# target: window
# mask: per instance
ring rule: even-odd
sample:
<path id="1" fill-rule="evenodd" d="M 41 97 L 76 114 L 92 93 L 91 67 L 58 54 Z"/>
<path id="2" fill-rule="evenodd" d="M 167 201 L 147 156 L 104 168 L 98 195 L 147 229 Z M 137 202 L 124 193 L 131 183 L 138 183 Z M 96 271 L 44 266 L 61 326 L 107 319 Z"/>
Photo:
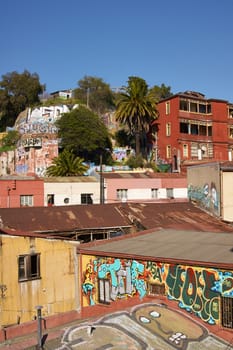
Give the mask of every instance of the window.
<path id="1" fill-rule="evenodd" d="M 93 204 L 93 202 L 92 195 L 94 194 L 86 193 L 82 193 L 81 196 L 81 204 Z"/>
<path id="2" fill-rule="evenodd" d="M 171 123 L 169 122 L 170 123 L 166 123 L 166 136 L 171 136 Z"/>
<path id="3" fill-rule="evenodd" d="M 168 188 L 166 189 L 167 197 L 167 198 L 172 199 L 174 198 L 173 189 L 174 188 Z"/>
<path id="4" fill-rule="evenodd" d="M 152 295 L 165 295 L 165 284 L 149 284 L 149 294 Z"/>
<path id="5" fill-rule="evenodd" d="M 20 195 L 20 205 L 21 207 L 26 206 L 33 206 L 33 195 Z"/>
<path id="6" fill-rule="evenodd" d="M 188 101 L 184 100 L 180 100 L 180 110 L 187 111 L 188 111 Z"/>
<path id="7" fill-rule="evenodd" d="M 190 112 L 192 112 L 196 113 L 197 111 L 197 103 L 195 102 L 190 102 Z"/>
<path id="8" fill-rule="evenodd" d="M 22 255 L 18 257 L 18 279 L 19 281 L 23 281 L 35 279 L 39 279 L 40 277 L 40 254 L 30 254 L 26 255 Z"/>
<path id="9" fill-rule="evenodd" d="M 166 156 L 167 158 L 171 158 L 171 145 L 167 145 L 166 150 Z"/>
<path id="10" fill-rule="evenodd" d="M 48 194 L 47 197 L 47 205 L 50 206 L 54 205 L 54 194 Z"/>
<path id="11" fill-rule="evenodd" d="M 110 302 L 110 281 L 107 279 L 100 279 L 99 282 L 99 301 L 100 303 L 109 304 Z"/>
<path id="12" fill-rule="evenodd" d="M 186 122 L 180 122 L 180 133 L 183 133 L 188 134 L 189 132 L 189 124 Z"/>
<path id="13" fill-rule="evenodd" d="M 156 199 L 158 199 L 158 189 L 156 188 L 152 188 L 151 191 L 151 198 Z"/>
<path id="14" fill-rule="evenodd" d="M 189 145 L 185 144 L 183 146 L 183 157 L 188 157 L 188 146 Z"/>
<path id="15" fill-rule="evenodd" d="M 166 102 L 166 106 L 165 104 L 166 108 L 166 115 L 170 114 L 170 102 Z"/>
<path id="16" fill-rule="evenodd" d="M 228 111 L 229 118 L 233 118 L 233 106 L 229 106 Z"/>
<path id="17" fill-rule="evenodd" d="M 128 190 L 126 189 L 117 189 L 117 199 L 120 200 L 127 200 Z"/>
<path id="18" fill-rule="evenodd" d="M 233 126 L 230 126 L 229 129 L 229 135 L 228 133 L 229 138 L 233 138 Z"/>
<path id="19" fill-rule="evenodd" d="M 222 321 L 222 326 L 228 328 L 233 328 L 233 298 L 227 297 L 222 297 L 221 302 Z"/>

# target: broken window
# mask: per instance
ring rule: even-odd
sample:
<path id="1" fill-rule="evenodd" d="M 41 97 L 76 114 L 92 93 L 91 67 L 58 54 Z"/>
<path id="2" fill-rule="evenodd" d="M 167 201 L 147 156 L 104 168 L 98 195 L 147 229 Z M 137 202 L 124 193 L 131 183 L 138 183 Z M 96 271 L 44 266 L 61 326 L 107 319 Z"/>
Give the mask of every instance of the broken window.
<path id="1" fill-rule="evenodd" d="M 18 279 L 19 281 L 23 281 L 35 279 L 39 279 L 40 277 L 40 254 L 30 254 L 26 255 L 22 255 L 18 257 Z"/>

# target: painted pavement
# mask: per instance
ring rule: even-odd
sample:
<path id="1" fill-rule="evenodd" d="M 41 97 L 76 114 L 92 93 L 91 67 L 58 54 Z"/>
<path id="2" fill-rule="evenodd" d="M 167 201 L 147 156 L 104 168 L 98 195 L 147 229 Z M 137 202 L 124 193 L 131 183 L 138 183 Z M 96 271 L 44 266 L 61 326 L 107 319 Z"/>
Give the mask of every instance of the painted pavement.
<path id="1" fill-rule="evenodd" d="M 62 339 L 62 345 L 57 350 L 120 350 L 143 350 L 172 350 L 176 349 L 181 350 L 228 350 L 233 349 L 233 346 L 210 334 L 207 329 L 190 318 L 179 312 L 171 309 L 165 305 L 152 303 L 147 303 L 134 307 L 129 311 L 117 312 L 111 315 L 105 316 L 92 323 L 82 323 L 71 327 L 66 330 Z"/>

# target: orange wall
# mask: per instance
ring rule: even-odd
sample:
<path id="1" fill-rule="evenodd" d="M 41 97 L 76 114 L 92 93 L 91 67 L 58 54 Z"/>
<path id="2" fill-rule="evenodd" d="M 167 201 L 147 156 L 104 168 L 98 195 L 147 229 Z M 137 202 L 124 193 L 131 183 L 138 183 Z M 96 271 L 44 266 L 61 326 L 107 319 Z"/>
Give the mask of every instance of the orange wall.
<path id="1" fill-rule="evenodd" d="M 40 206 L 44 206 L 44 189 L 43 180 L 35 179 L 13 180 L 9 179 L 9 180 L 0 180 L 0 208 L 15 208 L 20 207 L 20 195 L 33 195 L 33 206 L 37 207 Z"/>

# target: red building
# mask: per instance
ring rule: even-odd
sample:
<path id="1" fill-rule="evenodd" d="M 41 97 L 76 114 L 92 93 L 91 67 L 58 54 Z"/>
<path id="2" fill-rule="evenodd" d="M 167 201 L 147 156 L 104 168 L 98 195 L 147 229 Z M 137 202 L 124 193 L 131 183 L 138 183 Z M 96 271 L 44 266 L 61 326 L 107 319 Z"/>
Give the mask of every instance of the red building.
<path id="1" fill-rule="evenodd" d="M 35 207 L 44 206 L 44 184 L 43 180 L 36 177 L 28 177 L 10 176 L 5 177 L 0 177 L 0 208 L 13 208 L 26 207 L 30 206 L 31 207 Z"/>
<path id="2" fill-rule="evenodd" d="M 214 99 L 206 99 L 204 95 L 200 93 L 191 91 L 176 94 L 158 103 L 159 118 L 154 122 L 155 132 L 155 139 L 154 146 L 155 160 L 172 164 L 173 171 L 179 171 L 181 165 L 191 161 L 212 161 L 233 160 L 233 105 L 224 100 Z"/>

